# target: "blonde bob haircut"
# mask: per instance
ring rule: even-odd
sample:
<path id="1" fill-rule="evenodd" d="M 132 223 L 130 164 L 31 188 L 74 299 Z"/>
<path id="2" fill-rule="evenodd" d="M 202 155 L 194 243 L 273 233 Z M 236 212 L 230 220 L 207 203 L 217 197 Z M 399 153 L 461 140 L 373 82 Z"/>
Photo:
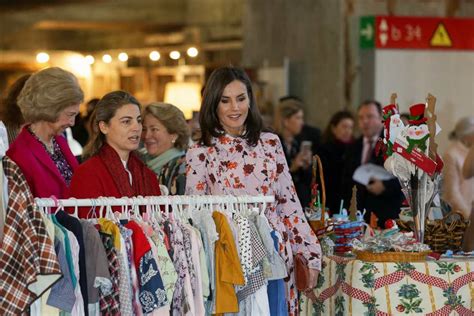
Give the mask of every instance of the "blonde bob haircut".
<path id="1" fill-rule="evenodd" d="M 32 123 L 40 121 L 54 122 L 58 119 L 61 112 L 66 108 L 70 106 L 83 103 L 84 95 L 76 77 L 71 73 L 58 67 L 50 67 L 42 70 L 33 74 L 26 82 L 18 97 L 17 102 L 24 117 L 26 123 Z"/>
<path id="2" fill-rule="evenodd" d="M 189 127 L 186 121 L 183 113 L 180 109 L 175 106 L 171 104 L 165 103 L 155 102 L 150 104 L 144 109 L 143 118 L 147 115 L 151 115 L 158 120 L 164 125 L 166 129 L 169 134 L 176 134 L 177 138 L 173 146 L 178 149 L 185 150 L 189 147 L 190 133 Z"/>

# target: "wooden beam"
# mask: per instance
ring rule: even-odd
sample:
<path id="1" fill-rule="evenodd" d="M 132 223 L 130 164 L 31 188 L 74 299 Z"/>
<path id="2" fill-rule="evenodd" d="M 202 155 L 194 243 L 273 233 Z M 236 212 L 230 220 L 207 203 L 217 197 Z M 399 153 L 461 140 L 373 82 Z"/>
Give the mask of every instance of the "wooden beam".
<path id="1" fill-rule="evenodd" d="M 82 30 L 105 31 L 141 30 L 142 31 L 156 31 L 156 30 L 168 32 L 182 29 L 184 25 L 178 24 L 157 24 L 142 22 L 131 22 L 115 21 L 109 22 L 93 21 L 47 20 L 43 20 L 34 24 L 32 28 L 39 30 L 52 30 L 56 31 L 67 30 Z"/>

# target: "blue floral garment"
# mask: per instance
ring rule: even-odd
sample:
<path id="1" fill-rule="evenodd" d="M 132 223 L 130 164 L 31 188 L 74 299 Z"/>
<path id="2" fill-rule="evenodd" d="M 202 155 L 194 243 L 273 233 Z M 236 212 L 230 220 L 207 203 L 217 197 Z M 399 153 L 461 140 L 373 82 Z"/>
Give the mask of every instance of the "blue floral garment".
<path id="1" fill-rule="evenodd" d="M 168 305 L 168 301 L 161 276 L 159 272 L 158 266 L 151 250 L 150 250 L 140 259 L 139 274 L 140 293 L 139 298 L 144 313 L 151 313 L 155 309 Z"/>

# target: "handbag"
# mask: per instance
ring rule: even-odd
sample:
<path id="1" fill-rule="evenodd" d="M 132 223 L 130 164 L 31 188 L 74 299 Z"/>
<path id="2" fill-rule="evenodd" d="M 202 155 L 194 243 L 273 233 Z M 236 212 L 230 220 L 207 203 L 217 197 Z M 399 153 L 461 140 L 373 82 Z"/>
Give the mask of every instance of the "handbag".
<path id="1" fill-rule="evenodd" d="M 295 285 L 298 291 L 305 291 L 309 289 L 310 285 L 310 274 L 308 266 L 308 261 L 302 254 L 298 254 L 294 257 L 295 281 Z"/>

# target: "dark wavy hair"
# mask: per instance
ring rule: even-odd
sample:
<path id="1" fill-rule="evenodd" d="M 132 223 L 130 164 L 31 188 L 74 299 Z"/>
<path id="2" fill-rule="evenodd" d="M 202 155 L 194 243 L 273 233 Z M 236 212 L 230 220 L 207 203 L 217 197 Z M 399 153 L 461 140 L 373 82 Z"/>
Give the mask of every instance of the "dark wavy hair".
<path id="1" fill-rule="evenodd" d="M 6 124 L 4 125 L 20 126 L 25 123 L 25 120 L 17 102 L 17 99 L 27 80 L 30 78 L 31 74 L 26 74 L 18 78 L 9 88 L 6 92 L 6 95 L 2 99 L 0 105 L 0 120 Z"/>
<path id="2" fill-rule="evenodd" d="M 336 140 L 335 136 L 332 131 L 332 128 L 337 126 L 341 121 L 345 119 L 349 119 L 353 121 L 354 122 L 355 120 L 353 115 L 351 112 L 344 110 L 335 113 L 331 118 L 323 134 L 322 138 L 324 143 L 329 142 L 335 141 Z"/>
<path id="3" fill-rule="evenodd" d="M 102 121 L 108 124 L 115 115 L 118 109 L 127 104 L 135 104 L 141 112 L 141 105 L 133 95 L 125 91 L 117 90 L 119 91 L 114 91 L 107 94 L 100 99 L 94 108 L 92 115 L 93 123 L 92 127 L 93 133 L 84 149 L 83 158 L 85 160 L 98 153 L 106 141 L 106 137 L 101 131 L 98 124 Z"/>
<path id="4" fill-rule="evenodd" d="M 203 97 L 199 118 L 201 133 L 200 143 L 206 146 L 212 146 L 211 141 L 212 137 L 218 137 L 224 134 L 224 130 L 217 116 L 217 109 L 221 99 L 224 90 L 227 85 L 236 80 L 242 82 L 246 87 L 250 106 L 245 124 L 245 132 L 242 136 L 250 146 L 256 146 L 263 128 L 263 123 L 257 106 L 252 88 L 251 82 L 244 70 L 230 66 L 215 69 L 210 76 L 206 84 Z"/>

